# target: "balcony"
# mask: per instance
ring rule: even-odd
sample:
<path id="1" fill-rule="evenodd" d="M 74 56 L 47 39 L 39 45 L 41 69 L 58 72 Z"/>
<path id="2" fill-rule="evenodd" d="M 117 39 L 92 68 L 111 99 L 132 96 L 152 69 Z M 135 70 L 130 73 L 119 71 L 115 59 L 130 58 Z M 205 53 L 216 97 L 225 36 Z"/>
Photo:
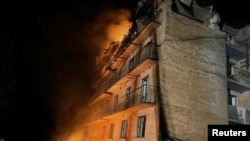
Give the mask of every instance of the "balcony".
<path id="1" fill-rule="evenodd" d="M 154 30 L 160 25 L 160 20 L 159 18 L 161 14 L 162 9 L 155 10 L 153 7 L 152 10 L 149 11 L 143 14 L 145 16 L 142 16 L 134 21 L 132 26 L 129 30 L 128 35 L 124 37 L 122 41 L 117 48 L 113 54 L 110 59 L 111 66 L 116 62 L 118 58 L 125 58 L 129 57 L 130 53 L 135 50 L 138 46 L 139 45 L 141 45 L 143 41 L 147 40 L 146 39 L 152 32 Z M 111 73 L 110 71 L 106 71 L 105 75 L 99 76 L 97 77 L 95 83 L 91 86 L 96 89 L 96 88 L 99 89 L 100 85 L 106 80 L 106 76 Z"/>
<path id="2" fill-rule="evenodd" d="M 157 47 L 155 44 L 149 43 L 144 47 L 134 56 L 133 56 L 131 60 L 127 62 L 121 70 L 116 73 L 114 73 L 106 83 L 109 83 L 107 84 L 106 85 L 107 91 L 110 91 L 111 87 L 116 84 L 123 83 L 123 82 L 131 79 L 135 76 L 139 74 L 144 70 L 155 63 L 157 59 Z"/>
<path id="3" fill-rule="evenodd" d="M 247 109 L 242 107 L 230 105 L 228 105 L 228 117 L 230 122 L 241 124 L 250 124 L 250 110 Z"/>
<path id="4" fill-rule="evenodd" d="M 120 71 L 112 73 L 110 77 L 105 80 L 99 87 L 95 93 L 96 97 L 94 97 L 94 98 L 90 104 L 94 104 L 93 103 L 102 99 L 108 96 L 114 85 L 119 85 L 119 84 L 124 82 L 125 81 L 131 80 L 135 76 L 139 74 L 144 70 L 155 63 L 157 59 L 157 47 L 156 45 L 152 43 L 149 43 L 143 47 L 133 58 L 134 58 L 133 62 L 130 61 L 126 63 Z"/>
<path id="5" fill-rule="evenodd" d="M 124 95 L 116 100 L 117 101 L 110 102 L 109 104 L 105 104 L 102 108 L 103 109 L 98 109 L 95 111 L 102 111 L 97 113 L 98 116 L 96 116 L 91 119 L 89 119 L 89 124 L 95 123 L 103 120 L 112 118 L 118 115 L 124 114 L 127 113 L 131 113 L 140 110 L 145 109 L 151 107 L 155 104 L 156 92 L 156 87 L 154 86 L 144 85 L 134 90 L 136 91 L 133 91 L 128 94 Z"/>
<path id="6" fill-rule="evenodd" d="M 156 45 L 152 43 L 148 43 L 139 53 L 134 56 L 130 62 L 128 62 L 128 73 L 131 75 L 135 76 L 139 74 L 148 67 L 153 65 L 157 59 L 157 47 Z"/>
<path id="7" fill-rule="evenodd" d="M 156 87 L 147 85 L 143 85 L 132 92 L 119 98 L 117 102 L 117 105 L 112 103 L 110 106 L 107 106 L 106 115 L 107 116 L 112 115 L 110 114 L 118 113 L 125 110 L 126 112 L 129 111 L 133 112 L 138 110 L 147 108 L 151 106 L 155 103 L 156 89 Z"/>
<path id="8" fill-rule="evenodd" d="M 236 45 L 238 46 L 229 43 L 228 42 L 226 46 L 227 48 L 227 54 L 229 58 L 232 58 L 236 60 L 237 61 L 239 61 L 246 58 L 247 56 L 247 51 L 246 47 L 241 45 Z"/>
<path id="9" fill-rule="evenodd" d="M 230 67 L 232 68 L 228 68 L 228 83 L 229 89 L 236 90 L 234 91 L 240 92 L 249 91 L 250 89 L 250 73 L 246 71 L 235 67 Z"/>

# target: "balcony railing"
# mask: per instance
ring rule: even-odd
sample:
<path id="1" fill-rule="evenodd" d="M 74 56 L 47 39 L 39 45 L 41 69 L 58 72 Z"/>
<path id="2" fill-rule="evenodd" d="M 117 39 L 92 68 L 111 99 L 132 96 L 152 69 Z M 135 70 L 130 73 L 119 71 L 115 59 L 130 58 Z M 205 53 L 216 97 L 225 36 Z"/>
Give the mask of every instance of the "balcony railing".
<path id="1" fill-rule="evenodd" d="M 123 111 L 127 109 L 134 108 L 134 110 L 142 109 L 144 107 L 145 109 L 145 106 L 142 106 L 142 104 L 144 104 L 151 105 L 155 103 L 156 89 L 156 87 L 147 85 L 143 85 L 135 90 L 119 98 L 118 101 L 113 102 L 115 103 L 110 103 L 110 104 L 106 106 L 106 111 L 103 116 L 108 116 L 118 112 Z M 115 104 L 116 103 L 118 104 Z"/>
<path id="2" fill-rule="evenodd" d="M 250 124 L 250 110 L 247 109 L 242 107 L 230 105 L 228 105 L 228 115 L 229 121 L 236 123 L 243 124 Z"/>
<path id="3" fill-rule="evenodd" d="M 142 65 L 143 65 L 144 62 L 149 61 L 153 61 L 157 60 L 157 47 L 155 44 L 151 43 L 149 43 L 140 50 L 133 58 L 134 58 L 133 64 L 132 66 L 130 61 L 129 61 L 125 64 L 123 68 L 117 72 L 115 72 L 107 79 L 106 80 L 102 85 L 98 92 L 98 93 L 102 93 L 110 88 L 119 81 L 121 81 L 121 79 L 127 79 L 127 75 L 133 72 L 133 75 L 137 75 L 135 73 L 139 74 L 141 72 L 139 71 L 134 71 L 135 69 L 140 67 L 142 69 L 146 69 L 144 68 L 148 66 L 146 65 L 150 65 L 152 64 L 148 63 L 143 66 L 139 66 Z"/>
<path id="4" fill-rule="evenodd" d="M 228 71 L 228 80 L 231 82 L 236 83 L 243 86 L 250 88 L 250 73 L 244 70 L 234 67 L 229 67 L 227 73 Z"/>
<path id="5" fill-rule="evenodd" d="M 228 42 L 226 46 L 227 48 L 227 56 L 230 58 L 232 58 L 238 61 L 245 59 L 250 56 L 247 54 L 247 51 L 246 46 L 240 45 L 234 45 L 229 43 Z"/>
<path id="6" fill-rule="evenodd" d="M 148 36 L 151 31 L 156 28 L 160 24 L 159 19 L 160 16 L 162 11 L 161 9 L 154 9 L 152 4 L 150 9 L 149 7 L 150 10 L 148 10 L 144 11 L 142 15 L 138 17 L 135 17 L 135 19 L 130 29 L 129 30 L 128 35 L 124 37 L 118 49 L 113 55 L 111 58 L 111 62 L 115 61 L 131 44 L 132 43 L 139 44 L 144 40 L 146 36 Z"/>
<path id="7" fill-rule="evenodd" d="M 150 107 L 155 103 L 156 97 L 156 86 L 144 85 L 129 93 L 124 95 L 117 99 L 117 101 L 114 100 L 109 102 L 110 103 L 100 104 L 103 106 L 91 107 L 95 109 L 90 109 L 90 116 L 88 120 L 88 123 L 94 123 L 102 120 L 103 119 L 107 119 L 121 113 L 126 112 L 131 112 Z"/>

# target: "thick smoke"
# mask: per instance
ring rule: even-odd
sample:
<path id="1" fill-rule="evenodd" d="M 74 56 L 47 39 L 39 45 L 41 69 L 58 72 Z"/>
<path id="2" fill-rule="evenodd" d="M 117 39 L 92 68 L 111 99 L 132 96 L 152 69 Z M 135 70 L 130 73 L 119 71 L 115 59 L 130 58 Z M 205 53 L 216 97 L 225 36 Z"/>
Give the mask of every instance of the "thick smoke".
<path id="1" fill-rule="evenodd" d="M 96 56 L 101 54 L 108 48 L 110 43 L 120 41 L 126 33 L 130 25 L 130 12 L 125 5 L 135 1 L 120 1 L 106 0 L 102 1 L 96 0 L 86 4 L 85 1 L 59 3 L 55 4 L 39 1 L 35 3 L 26 3 L 3 5 L 1 6 L 6 8 L 1 13 L 1 42 L 0 59 L 1 63 L 0 88 L 0 137 L 8 141 L 77 141 L 82 138 L 83 124 L 86 116 L 85 112 L 89 97 L 91 94 L 91 84 L 100 72 L 101 67 L 96 67 Z M 102 59 L 104 64 L 108 59 Z"/>
<path id="2" fill-rule="evenodd" d="M 102 53 L 104 49 L 108 48 L 111 42 L 117 42 L 122 40 L 130 26 L 129 17 L 130 19 L 130 13 L 127 9 L 123 9 L 112 7 L 105 7 L 106 8 L 101 10 L 96 15 L 92 15 L 92 19 L 87 21 L 82 21 L 78 19 L 74 19 L 74 15 L 65 16 L 65 15 L 57 19 L 45 20 L 50 22 L 44 24 L 44 28 L 48 31 L 46 33 L 47 40 L 50 40 L 48 47 L 43 53 L 43 57 L 46 61 L 47 72 L 48 70 L 47 76 L 49 84 L 48 95 L 48 100 L 55 123 L 54 131 L 51 134 L 51 141 L 80 141 L 83 130 L 84 118 L 86 117 L 85 112 L 89 96 L 91 95 L 91 83 L 97 74 L 98 76 L 99 71 L 95 66 L 96 60 L 96 56 Z M 82 18 L 85 18 L 85 13 Z"/>

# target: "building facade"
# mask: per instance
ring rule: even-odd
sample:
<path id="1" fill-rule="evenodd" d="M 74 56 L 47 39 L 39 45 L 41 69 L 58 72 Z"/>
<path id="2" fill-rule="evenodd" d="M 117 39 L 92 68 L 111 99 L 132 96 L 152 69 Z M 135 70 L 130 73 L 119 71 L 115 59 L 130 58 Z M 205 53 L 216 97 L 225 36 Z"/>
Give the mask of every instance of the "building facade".
<path id="1" fill-rule="evenodd" d="M 245 26 L 240 29 L 235 29 L 229 26 L 225 25 L 224 25 L 222 30 L 227 34 L 226 46 L 227 50 L 227 64 L 228 72 L 227 70 L 228 80 L 228 94 L 229 124 L 250 124 L 250 107 L 249 102 L 250 92 L 249 94 L 250 88 L 250 84 L 249 61 L 249 53 L 248 46 L 249 48 L 250 39 L 248 25 Z"/>
<path id="2" fill-rule="evenodd" d="M 111 43 L 108 51 L 97 57 L 97 65 L 104 64 L 101 68 L 100 76 L 93 85 L 94 93 L 89 104 L 90 109 L 85 131 L 85 139 L 89 141 L 95 140 L 97 141 L 120 140 L 146 140 L 156 141 L 159 135 L 158 130 L 159 132 L 157 97 L 157 79 L 156 75 L 157 71 L 156 67 L 158 59 L 158 47 L 153 38 L 153 34 L 160 25 L 158 18 L 160 13 L 150 5 L 151 10 L 143 9 L 137 14 L 140 16 L 132 26 L 128 34 L 121 43 Z M 110 58 L 109 61 L 102 63 L 105 57 Z"/>
<path id="3" fill-rule="evenodd" d="M 173 10 L 173 5 L 178 0 L 158 0 L 152 1 L 142 1 L 144 6 L 138 8 L 141 13 L 135 16 L 135 21 L 127 34 L 121 43 L 111 43 L 109 49 L 98 56 L 96 66 L 101 69 L 100 74 L 93 85 L 93 93 L 90 98 L 91 99 L 88 105 L 88 118 L 87 116 L 84 132 L 84 139 L 87 141 L 154 141 L 167 140 L 200 141 L 207 141 L 207 125 L 212 124 L 226 124 L 231 123 L 231 107 L 228 102 L 231 98 L 231 105 L 236 106 L 233 96 L 228 95 L 229 91 L 234 91 L 234 88 L 238 89 L 228 76 L 228 62 L 232 60 L 233 56 L 228 57 L 228 47 L 226 47 L 226 38 L 228 34 L 212 25 L 210 20 L 200 21 L 199 16 L 191 18 Z M 207 17 L 210 13 L 205 13 Z M 244 88 L 244 92 L 248 90 Z M 204 10 L 207 12 L 211 10 Z"/>

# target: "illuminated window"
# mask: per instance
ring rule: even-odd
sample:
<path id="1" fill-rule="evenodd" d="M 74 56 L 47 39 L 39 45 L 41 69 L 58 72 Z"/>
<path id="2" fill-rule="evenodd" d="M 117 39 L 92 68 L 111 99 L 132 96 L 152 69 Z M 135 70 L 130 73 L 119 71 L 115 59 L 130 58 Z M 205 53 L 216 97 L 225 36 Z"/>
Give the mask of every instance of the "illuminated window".
<path id="1" fill-rule="evenodd" d="M 146 116 L 141 116 L 139 117 L 138 117 L 137 132 L 137 137 L 144 137 L 145 135 L 145 130 L 146 120 Z"/>
<path id="2" fill-rule="evenodd" d="M 118 95 L 115 95 L 114 104 L 114 112 L 118 111 L 117 110 L 118 100 Z"/>
<path id="3" fill-rule="evenodd" d="M 112 139 L 113 137 L 114 128 L 114 124 L 113 122 L 110 126 L 109 133 L 109 138 Z"/>
<path id="4" fill-rule="evenodd" d="M 128 107 L 129 106 L 130 96 L 131 91 L 131 87 L 129 87 L 126 89 L 125 100 L 125 107 Z"/>
<path id="5" fill-rule="evenodd" d="M 129 64 L 129 71 L 128 69 L 129 73 L 134 67 L 135 63 L 135 58 L 134 57 L 130 59 Z"/>
<path id="6" fill-rule="evenodd" d="M 127 129 L 128 125 L 128 121 L 124 120 L 122 120 L 121 127 L 121 131 L 120 136 L 121 138 L 125 138 L 126 136 Z"/>
<path id="7" fill-rule="evenodd" d="M 141 91 L 140 100 L 141 102 L 145 102 L 147 100 L 148 86 L 148 75 L 146 78 L 145 76 L 142 80 L 142 84 Z"/>

